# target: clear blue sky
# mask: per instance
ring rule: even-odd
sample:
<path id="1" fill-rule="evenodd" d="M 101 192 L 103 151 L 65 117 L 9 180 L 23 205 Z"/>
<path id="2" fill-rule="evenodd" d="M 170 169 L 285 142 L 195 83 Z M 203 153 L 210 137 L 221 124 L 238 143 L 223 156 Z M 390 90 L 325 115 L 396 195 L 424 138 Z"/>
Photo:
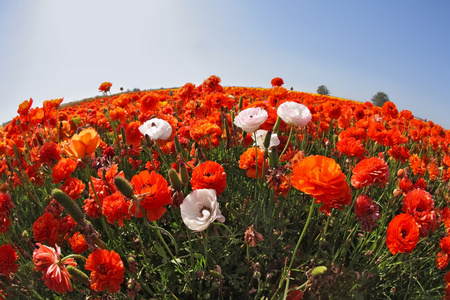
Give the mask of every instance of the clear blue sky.
<path id="1" fill-rule="evenodd" d="M 98 95 L 98 86 L 105 81 L 113 82 L 112 93 L 119 92 L 119 87 L 144 89 L 181 86 L 188 82 L 198 84 L 211 75 L 220 76 L 224 86 L 270 87 L 272 77 L 283 77 L 286 88 L 314 93 L 319 85 L 326 85 L 333 96 L 368 102 L 374 94 L 380 91 L 385 92 L 398 108 L 411 110 L 415 116 L 425 118 L 450 129 L 450 35 L 450 0 L 418 1 L 389 0 L 369 1 L 354 0 L 328 1 L 244 1 L 240 0 L 218 1 L 203 0 L 127 1 L 106 0 L 50 1 L 0 0 L 0 124 L 16 116 L 18 105 L 23 101 L 33 97 L 33 107 L 42 106 L 43 101 L 63 97 L 68 102 Z"/>

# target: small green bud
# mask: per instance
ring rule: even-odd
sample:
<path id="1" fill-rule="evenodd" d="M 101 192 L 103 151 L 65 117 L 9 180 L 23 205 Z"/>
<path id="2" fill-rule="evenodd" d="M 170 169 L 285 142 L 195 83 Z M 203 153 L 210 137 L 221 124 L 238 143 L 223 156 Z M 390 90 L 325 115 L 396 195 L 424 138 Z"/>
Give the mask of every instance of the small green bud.
<path id="1" fill-rule="evenodd" d="M 117 188 L 122 195 L 130 199 L 133 199 L 134 197 L 134 193 L 130 183 L 123 177 L 119 176 L 116 176 L 114 179 L 114 183 Z"/>
<path id="2" fill-rule="evenodd" d="M 171 184 L 171 185 L 175 191 L 179 191 L 182 189 L 183 185 L 182 181 L 175 170 L 172 167 L 168 172 L 169 180 Z"/>
<path id="3" fill-rule="evenodd" d="M 182 154 L 182 147 L 178 138 L 178 136 L 175 136 L 174 139 L 175 151 L 176 149 L 177 154 Z"/>
<path id="4" fill-rule="evenodd" d="M 123 144 L 126 144 L 126 139 L 125 128 L 123 127 L 121 127 L 121 132 Z"/>
<path id="5" fill-rule="evenodd" d="M 239 111 L 241 111 L 243 106 L 243 96 L 240 96 L 239 102 L 239 106 L 237 107 L 239 107 Z"/>
<path id="6" fill-rule="evenodd" d="M 318 276 L 323 274 L 327 271 L 327 267 L 323 266 L 320 266 L 316 267 L 312 270 L 311 275 L 314 276 Z"/>
<path id="7" fill-rule="evenodd" d="M 56 200 L 57 202 L 63 206 L 63 207 L 79 226 L 83 226 L 87 223 L 86 222 L 84 215 L 82 211 L 75 201 L 72 200 L 66 193 L 59 189 L 54 189 L 52 192 L 52 198 Z"/>
<path id="8" fill-rule="evenodd" d="M 277 149 L 272 149 L 272 150 L 269 154 L 269 166 L 272 168 L 277 168 L 278 166 L 278 154 L 276 150 Z"/>
<path id="9" fill-rule="evenodd" d="M 263 145 L 264 145 L 264 147 L 266 150 L 269 149 L 272 133 L 271 131 L 268 131 L 266 134 Z"/>

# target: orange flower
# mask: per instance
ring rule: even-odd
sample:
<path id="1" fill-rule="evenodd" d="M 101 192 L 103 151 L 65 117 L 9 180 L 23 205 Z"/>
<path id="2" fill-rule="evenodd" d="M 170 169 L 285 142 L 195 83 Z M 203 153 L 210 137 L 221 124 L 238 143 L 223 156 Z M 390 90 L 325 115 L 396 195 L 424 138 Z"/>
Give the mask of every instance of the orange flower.
<path id="1" fill-rule="evenodd" d="M 351 202 L 351 190 L 346 180 L 346 176 L 341 170 L 340 166 L 336 163 L 334 159 L 318 155 L 316 156 L 310 156 L 305 158 L 293 166 L 293 174 L 291 177 L 291 184 L 297 189 L 315 198 L 315 203 L 323 203 L 319 210 L 330 216 L 332 208 L 343 209 L 343 205 L 349 205 Z"/>
<path id="2" fill-rule="evenodd" d="M 59 224 L 58 220 L 54 218 L 53 214 L 49 212 L 46 212 L 33 223 L 33 236 L 35 241 L 44 243 L 45 242 L 52 246 L 58 242 L 59 238 L 58 230 L 59 228 Z"/>
<path id="3" fill-rule="evenodd" d="M 33 100 L 31 97 L 29 101 L 27 100 L 23 101 L 19 106 L 19 108 L 17 112 L 21 115 L 24 116 L 28 114 L 30 108 L 31 108 L 33 101 Z"/>
<path id="4" fill-rule="evenodd" d="M 434 202 L 431 196 L 427 191 L 420 189 L 414 189 L 406 194 L 405 198 L 403 200 L 403 204 L 402 211 L 412 216 L 413 216 L 419 227 L 421 237 L 423 237 L 428 235 L 430 231 L 436 229 L 437 225 L 438 225 L 437 218 L 434 208 Z"/>
<path id="5" fill-rule="evenodd" d="M 239 164 L 239 168 L 247 170 L 247 176 L 253 178 L 262 178 L 264 174 L 265 170 L 263 170 L 264 158 L 264 152 L 259 148 L 248 148 L 240 157 Z M 258 170 L 258 175 L 256 172 L 256 165 Z M 266 166 L 267 168 L 267 163 Z"/>
<path id="6" fill-rule="evenodd" d="M 408 253 L 412 252 L 415 248 L 419 239 L 419 227 L 414 219 L 411 215 L 407 214 L 399 214 L 390 222 L 388 226 L 387 233 L 386 244 L 390 251 L 394 255 L 398 253 L 398 252 L 402 253 L 404 252 Z"/>
<path id="7" fill-rule="evenodd" d="M 141 98 L 140 101 L 140 109 L 142 113 L 146 113 L 150 111 L 154 111 L 158 109 L 159 103 L 165 100 L 163 96 L 153 92 L 149 93 L 148 93 Z"/>
<path id="8" fill-rule="evenodd" d="M 3 244 L 0 248 L 0 274 L 3 274 L 4 276 L 8 276 L 12 273 L 13 273 L 17 272 L 18 268 L 18 264 L 16 262 L 18 258 L 17 252 L 15 250 L 10 244 Z"/>
<path id="9" fill-rule="evenodd" d="M 193 168 L 191 183 L 193 190 L 198 189 L 212 189 L 216 190 L 217 197 L 225 190 L 226 186 L 226 174 L 222 166 L 216 162 L 211 161 L 207 161 Z"/>
<path id="10" fill-rule="evenodd" d="M 53 183 L 58 183 L 70 177 L 71 173 L 75 170 L 77 166 L 77 162 L 72 159 L 68 158 L 69 159 L 63 158 L 53 167 L 51 176 L 53 180 Z"/>
<path id="11" fill-rule="evenodd" d="M 202 92 L 205 94 L 213 93 L 218 92 L 223 92 L 223 87 L 219 84 L 221 81 L 221 80 L 218 76 L 212 75 L 202 83 L 201 88 Z"/>
<path id="12" fill-rule="evenodd" d="M 75 232 L 69 241 L 72 249 L 76 254 L 80 254 L 87 250 L 89 248 L 88 247 L 87 243 L 86 243 L 83 235 L 79 232 Z"/>
<path id="13" fill-rule="evenodd" d="M 419 176 L 423 176 L 425 174 L 426 170 L 426 164 L 425 159 L 420 159 L 417 154 L 414 154 L 409 157 L 409 163 L 414 175 L 420 174 L 419 175 Z"/>
<path id="14" fill-rule="evenodd" d="M 352 171 L 351 183 L 354 188 L 359 189 L 366 186 L 372 186 L 376 183 L 381 187 L 382 187 L 389 182 L 389 168 L 384 160 L 378 157 L 373 157 L 364 159 L 359 162 Z"/>
<path id="15" fill-rule="evenodd" d="M 98 291 L 105 291 L 107 288 L 109 293 L 115 293 L 120 290 L 120 286 L 124 279 L 124 275 L 125 269 L 122 261 L 120 257 L 116 252 L 100 249 L 98 249 L 91 253 L 88 257 L 86 262 L 85 269 L 91 271 L 91 289 Z"/>
<path id="16" fill-rule="evenodd" d="M 84 158 L 92 155 L 100 144 L 101 140 L 97 132 L 94 128 L 90 127 L 89 128 L 82 130 L 79 134 L 75 134 L 71 139 L 69 143 L 64 149 L 64 153 L 72 158 L 76 159 L 80 159 L 80 160 Z"/>
<path id="17" fill-rule="evenodd" d="M 64 294 L 68 291 L 72 291 L 73 290 L 72 286 L 70 282 L 70 275 L 65 266 L 65 265 L 69 265 L 76 267 L 77 265 L 73 258 L 68 258 L 63 261 L 60 260 L 60 248 L 55 244 L 56 251 L 54 248 L 50 247 L 37 243 L 38 248 L 33 253 L 33 262 L 37 271 L 43 271 L 43 278 L 42 278 L 49 289 Z"/>
<path id="18" fill-rule="evenodd" d="M 171 194 L 171 190 L 163 176 L 153 171 L 150 174 L 146 169 L 131 178 L 131 184 L 133 185 L 135 194 L 140 194 L 143 198 L 141 201 L 142 208 L 146 210 L 146 215 L 149 221 L 159 220 L 166 211 L 165 205 L 172 203 Z"/>
<path id="19" fill-rule="evenodd" d="M 126 144 L 129 145 L 134 145 L 132 146 L 137 147 L 141 144 L 142 136 L 142 135 L 139 129 L 140 125 L 140 121 L 135 121 L 127 124 L 125 130 Z"/>
<path id="20" fill-rule="evenodd" d="M 61 103 L 62 103 L 63 99 L 64 98 L 62 98 L 58 99 L 46 100 L 43 102 L 43 106 L 45 110 L 49 110 L 53 108 L 58 108 Z"/>
<path id="21" fill-rule="evenodd" d="M 403 163 L 404 163 L 408 160 L 411 155 L 409 149 L 403 146 L 393 145 L 391 149 L 388 150 L 388 154 L 394 158 L 395 160 L 400 161 Z"/>
<path id="22" fill-rule="evenodd" d="M 100 91 L 106 93 L 109 91 L 110 91 L 111 86 L 112 88 L 112 83 L 108 82 L 104 82 L 100 85 L 99 90 Z"/>
<path id="23" fill-rule="evenodd" d="M 39 151 L 39 156 L 38 158 L 40 163 L 45 163 L 51 165 L 52 165 L 61 159 L 60 150 L 61 152 L 59 145 L 54 142 L 48 142 L 43 144 Z"/>

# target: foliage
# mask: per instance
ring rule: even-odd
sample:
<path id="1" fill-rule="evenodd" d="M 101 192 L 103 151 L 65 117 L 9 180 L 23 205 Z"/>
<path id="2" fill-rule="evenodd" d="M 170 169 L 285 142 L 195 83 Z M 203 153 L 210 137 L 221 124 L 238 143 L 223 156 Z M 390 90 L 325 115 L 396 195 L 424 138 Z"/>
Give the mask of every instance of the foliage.
<path id="1" fill-rule="evenodd" d="M 382 107 L 384 103 L 385 103 L 390 100 L 389 99 L 388 95 L 383 92 L 377 92 L 371 99 L 371 101 L 375 106 Z"/>
<path id="2" fill-rule="evenodd" d="M 317 94 L 324 95 L 330 95 L 330 91 L 328 89 L 325 85 L 322 85 L 318 87 L 317 90 Z"/>

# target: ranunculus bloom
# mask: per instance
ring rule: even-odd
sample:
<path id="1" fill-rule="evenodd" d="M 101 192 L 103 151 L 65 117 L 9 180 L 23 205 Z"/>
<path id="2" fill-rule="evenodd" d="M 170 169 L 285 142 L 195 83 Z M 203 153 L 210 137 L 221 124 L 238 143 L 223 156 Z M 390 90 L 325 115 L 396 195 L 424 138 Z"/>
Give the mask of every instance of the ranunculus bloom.
<path id="1" fill-rule="evenodd" d="M 361 159 L 363 158 L 365 149 L 364 148 L 360 140 L 357 140 L 353 137 L 347 137 L 342 139 L 341 139 L 337 142 L 336 147 L 337 150 L 342 153 L 349 156 L 357 157 Z"/>
<path id="2" fill-rule="evenodd" d="M 76 200 L 85 189 L 85 185 L 80 179 L 71 177 L 68 177 L 61 186 L 60 189 L 66 193 L 71 199 Z"/>
<path id="3" fill-rule="evenodd" d="M 256 145 L 262 149 L 264 151 L 270 151 L 271 148 L 274 147 L 278 146 L 280 143 L 280 141 L 276 133 L 271 135 L 270 143 L 268 149 L 265 149 L 264 144 L 265 139 L 268 132 L 267 130 L 257 130 L 254 135 L 252 135 L 253 140 L 255 140 L 255 134 L 256 136 Z"/>
<path id="4" fill-rule="evenodd" d="M 75 232 L 69 240 L 72 250 L 77 254 L 81 254 L 82 253 L 88 249 L 88 246 L 85 240 L 83 235 L 79 232 Z"/>
<path id="5" fill-rule="evenodd" d="M 46 242 L 50 245 L 54 245 L 58 242 L 59 238 L 58 230 L 59 228 L 59 224 L 58 220 L 54 218 L 53 214 L 49 212 L 46 212 L 33 223 L 33 236 L 35 241 L 40 242 Z"/>
<path id="6" fill-rule="evenodd" d="M 108 82 L 104 82 L 100 85 L 99 90 L 99 91 L 103 92 L 107 93 L 106 92 L 110 91 L 111 86 L 112 88 L 112 83 Z"/>
<path id="7" fill-rule="evenodd" d="M 239 168 L 247 170 L 247 176 L 253 178 L 262 178 L 264 174 L 265 170 L 263 170 L 263 164 L 267 169 L 267 164 L 264 164 L 264 151 L 259 148 L 249 148 L 240 156 L 239 163 Z"/>
<path id="8" fill-rule="evenodd" d="M 283 103 L 278 107 L 277 112 L 278 115 L 286 124 L 291 125 L 298 127 L 304 126 L 308 124 L 311 120 L 312 116 L 309 109 L 305 105 L 295 102 L 288 101 Z"/>
<path id="9" fill-rule="evenodd" d="M 241 111 L 234 119 L 234 124 L 240 128 L 248 133 L 251 133 L 256 130 L 265 122 L 268 117 L 268 112 L 260 107 L 251 107 Z"/>
<path id="10" fill-rule="evenodd" d="M 19 106 L 19 108 L 17 112 L 21 115 L 26 115 L 31 107 L 33 102 L 33 100 L 31 97 L 29 101 L 27 100 L 23 101 Z"/>
<path id="11" fill-rule="evenodd" d="M 124 275 L 125 269 L 122 261 L 119 255 L 112 250 L 110 251 L 102 249 L 98 249 L 91 253 L 88 257 L 86 262 L 85 269 L 91 271 L 91 289 L 98 291 L 105 291 L 107 288 L 110 293 L 116 293 L 120 290 L 120 286 L 124 279 Z"/>
<path id="12" fill-rule="evenodd" d="M 11 222 L 9 216 L 13 208 L 15 207 L 11 200 L 11 198 L 9 194 L 4 193 L 0 193 L 0 234 L 3 232 L 7 233 L 8 229 L 11 224 Z"/>
<path id="13" fill-rule="evenodd" d="M 399 214 L 392 219 L 388 226 L 387 233 L 386 244 L 390 251 L 394 255 L 398 253 L 398 252 L 402 253 L 404 252 L 408 253 L 412 252 L 415 248 L 420 237 L 419 234 L 419 227 L 414 219 L 411 215 L 407 214 Z"/>
<path id="14" fill-rule="evenodd" d="M 366 186 L 373 186 L 376 182 L 380 187 L 384 187 L 389 181 L 389 168 L 384 160 L 378 157 L 373 157 L 364 159 L 359 162 L 352 171 L 351 183 L 354 188 L 359 189 Z"/>
<path id="15" fill-rule="evenodd" d="M 357 217 L 361 224 L 362 229 L 365 231 L 371 232 L 373 227 L 377 225 L 376 220 L 380 219 L 381 215 L 379 213 L 379 207 L 369 196 L 365 195 L 359 195 L 355 201 L 354 207 L 354 211 Z"/>
<path id="16" fill-rule="evenodd" d="M 279 77 L 276 77 L 271 80 L 271 85 L 275 87 L 278 87 L 283 85 L 284 83 L 283 79 Z"/>
<path id="17" fill-rule="evenodd" d="M 438 225 L 438 222 L 435 210 L 434 209 L 434 202 L 431 196 L 427 191 L 420 189 L 415 189 L 408 192 L 403 200 L 403 204 L 402 211 L 412 216 L 413 216 L 419 227 L 421 237 L 427 236 L 431 230 L 435 230 Z"/>
<path id="18" fill-rule="evenodd" d="M 126 201 L 125 197 L 118 191 L 113 194 L 108 196 L 103 199 L 102 208 L 102 212 L 106 216 L 108 223 L 113 224 L 117 221 L 120 228 L 124 225 L 123 219 L 129 220 L 131 217 L 130 205 L 131 201 Z"/>
<path id="19" fill-rule="evenodd" d="M 53 167 L 51 176 L 53 180 L 52 179 L 53 183 L 58 183 L 70 177 L 71 173 L 75 170 L 77 166 L 77 162 L 70 158 L 61 158 L 55 166 Z"/>
<path id="20" fill-rule="evenodd" d="M 168 186 L 167 182 L 163 176 L 153 171 L 151 173 L 145 170 L 131 178 L 131 183 L 134 189 L 135 194 L 137 195 L 141 194 L 143 198 L 140 202 L 142 206 L 142 208 L 146 210 L 146 215 L 149 221 L 159 220 L 166 211 L 165 205 L 172 203 L 171 194 L 171 190 Z"/>
<path id="21" fill-rule="evenodd" d="M 180 212 L 183 221 L 189 229 L 197 232 L 205 230 L 209 225 L 211 223 L 216 220 L 220 222 L 225 222 L 225 217 L 221 213 L 217 199 L 215 190 L 211 189 L 198 189 L 193 191 L 185 198 L 180 206 Z"/>
<path id="22" fill-rule="evenodd" d="M 16 262 L 18 258 L 17 252 L 15 250 L 10 244 L 3 244 L 0 248 L 0 274 L 2 274 L 5 276 L 9 276 L 10 273 L 15 273 L 18 269 L 18 265 Z"/>
<path id="23" fill-rule="evenodd" d="M 332 208 L 343 209 L 343 205 L 349 205 L 351 202 L 351 190 L 346 180 L 346 176 L 341 170 L 340 166 L 336 163 L 334 159 L 318 155 L 316 156 L 310 156 L 305 158 L 293 166 L 293 173 L 291 177 L 291 184 L 297 189 L 315 198 L 315 203 L 323 203 L 319 210 L 330 216 Z"/>
<path id="24" fill-rule="evenodd" d="M 447 237 L 442 238 L 439 245 L 441 250 L 438 254 L 436 258 L 436 264 L 440 270 L 445 269 L 448 265 L 450 257 L 450 236 L 445 236 Z"/>
<path id="25" fill-rule="evenodd" d="M 193 170 L 192 174 L 191 185 L 193 190 L 200 189 L 212 189 L 216 190 L 217 196 L 221 194 L 225 190 L 226 186 L 226 174 L 223 167 L 219 163 L 211 161 L 207 161 L 196 166 Z"/>
<path id="26" fill-rule="evenodd" d="M 170 124 L 166 121 L 158 118 L 154 118 L 147 121 L 139 127 L 139 131 L 144 135 L 148 135 L 151 139 L 155 141 L 158 140 L 166 140 L 171 136 L 172 132 L 172 128 Z"/>
<path id="27" fill-rule="evenodd" d="M 64 153 L 71 157 L 75 159 L 82 159 L 87 156 L 91 156 L 95 151 L 100 144 L 101 140 L 100 137 L 95 129 L 91 127 L 83 130 L 78 134 L 73 135 L 68 145 L 64 146 Z"/>
<path id="28" fill-rule="evenodd" d="M 33 253 L 33 262 L 37 271 L 43 271 L 43 279 L 48 288 L 57 292 L 65 294 L 68 291 L 73 291 L 72 286 L 70 280 L 70 275 L 65 266 L 65 265 L 69 265 L 76 267 L 77 265 L 73 258 L 64 259 L 63 263 L 60 259 L 60 248 L 55 244 L 56 251 L 54 248 L 50 247 L 37 243 L 38 248 Z"/>

